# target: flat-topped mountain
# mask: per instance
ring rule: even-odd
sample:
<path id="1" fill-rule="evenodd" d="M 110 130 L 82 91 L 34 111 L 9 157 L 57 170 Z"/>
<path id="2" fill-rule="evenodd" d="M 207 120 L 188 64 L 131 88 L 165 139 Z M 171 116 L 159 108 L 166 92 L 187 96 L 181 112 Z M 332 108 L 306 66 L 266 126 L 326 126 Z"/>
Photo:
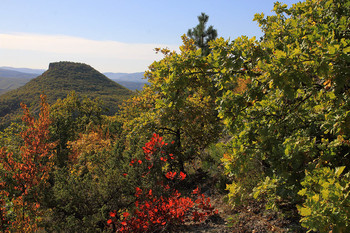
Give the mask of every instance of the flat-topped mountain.
<path id="1" fill-rule="evenodd" d="M 0 124 L 5 124 L 12 120 L 21 113 L 20 103 L 22 102 L 28 105 L 35 111 L 39 108 L 41 94 L 47 95 L 48 102 L 51 104 L 55 103 L 57 99 L 61 99 L 66 97 L 68 93 L 74 91 L 80 96 L 86 96 L 92 99 L 97 97 L 103 101 L 105 106 L 109 109 L 108 115 L 114 114 L 117 110 L 120 103 L 132 94 L 133 92 L 111 80 L 104 75 L 88 65 L 80 63 L 66 62 L 57 62 L 49 64 L 49 69 L 41 75 L 33 79 L 24 85 L 14 90 L 7 92 L 0 96 Z"/>
<path id="2" fill-rule="evenodd" d="M 5 66 L 1 66 L 0 69 L 0 95 L 6 92 L 17 88 L 22 86 L 33 78 L 37 77 L 46 71 L 41 69 L 21 68 L 17 68 Z M 130 73 L 119 73 L 107 72 L 103 73 L 106 77 L 131 90 L 140 90 L 143 88 L 144 84 L 149 82 L 144 78 L 144 72 Z"/>

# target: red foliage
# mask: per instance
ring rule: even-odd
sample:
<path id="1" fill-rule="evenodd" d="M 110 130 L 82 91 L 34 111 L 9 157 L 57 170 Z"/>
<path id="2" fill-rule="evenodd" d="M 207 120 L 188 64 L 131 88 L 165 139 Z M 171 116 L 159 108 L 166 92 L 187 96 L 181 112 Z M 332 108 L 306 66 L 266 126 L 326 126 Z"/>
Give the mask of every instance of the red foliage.
<path id="1" fill-rule="evenodd" d="M 190 197 L 181 197 L 181 194 L 175 189 L 169 196 L 169 191 L 165 190 L 164 195 L 157 197 L 153 196 L 151 190 L 148 193 L 148 195 L 143 196 L 142 202 L 136 202 L 137 207 L 131 216 L 129 212 L 124 212 L 121 220 L 117 220 L 115 212 L 109 216 L 113 217 L 106 222 L 110 226 L 114 225 L 118 232 L 151 232 L 164 227 L 167 223 L 168 225 L 183 223 L 186 221 L 204 221 L 210 214 L 217 213 L 210 203 L 210 199 L 205 197 L 203 194 L 198 194 L 194 202 Z"/>
<path id="2" fill-rule="evenodd" d="M 111 219 L 107 220 L 107 225 L 119 232 L 152 232 L 163 228 L 167 225 L 180 224 L 186 221 L 202 221 L 215 212 L 210 203 L 210 199 L 201 194 L 198 188 L 193 191 L 193 197 L 182 197 L 180 193 L 175 188 L 171 188 L 170 185 L 174 184 L 174 180 L 177 176 L 180 181 L 186 179 L 186 174 L 182 172 L 178 173 L 174 171 L 168 171 L 164 175 L 168 181 L 165 185 L 162 180 L 158 182 L 158 188 L 161 187 L 163 191 L 159 194 L 154 194 L 152 189 L 143 190 L 139 187 L 135 187 L 135 194 L 136 200 L 134 203 L 135 209 L 130 212 L 125 212 L 120 216 L 116 215 L 116 211 L 110 213 Z M 143 149 L 145 156 L 145 163 L 151 163 L 143 168 L 150 170 L 142 176 L 143 178 L 151 172 L 156 172 L 153 170 L 156 160 L 158 154 L 162 154 L 158 161 L 167 162 L 164 147 L 169 144 L 163 142 L 163 138 L 156 134 L 154 134 L 150 142 L 146 143 Z M 136 159 L 132 159 L 129 165 L 133 166 L 140 160 Z M 170 159 L 174 159 L 174 154 L 169 154 Z"/>
<path id="3" fill-rule="evenodd" d="M 153 136 L 151 140 L 144 145 L 146 146 L 142 148 L 146 156 L 146 160 L 148 157 L 148 156 L 153 154 L 159 149 L 157 148 L 161 148 L 164 144 L 163 138 L 156 134 L 153 134 Z"/>
<path id="4" fill-rule="evenodd" d="M 180 175 L 180 180 L 184 180 L 186 178 L 186 174 L 182 172 L 180 172 L 179 177 Z"/>
<path id="5" fill-rule="evenodd" d="M 138 187 L 136 187 L 136 189 L 135 196 L 138 197 L 142 194 L 142 189 L 141 189 Z"/>
<path id="6" fill-rule="evenodd" d="M 172 172 L 170 171 L 165 175 L 167 179 L 173 180 L 175 177 L 177 173 L 176 172 Z"/>
<path id="7" fill-rule="evenodd" d="M 31 219 L 31 215 L 35 218 L 36 212 L 40 206 L 37 201 L 39 186 L 44 185 L 47 181 L 52 164 L 54 143 L 49 143 L 49 126 L 51 122 L 49 119 L 49 106 L 46 102 L 46 98 L 41 95 L 42 103 L 41 111 L 37 120 L 31 115 L 26 105 L 21 104 L 24 111 L 22 121 L 28 126 L 21 134 L 24 144 L 20 149 L 20 158 L 12 153 L 7 153 L 5 148 L 0 148 L 0 163 L 5 171 L 5 175 L 12 179 L 6 179 L 6 182 L 2 182 L 0 186 L 0 199 L 2 200 L 0 204 L 0 214 L 2 222 L 5 214 L 4 201 L 5 197 L 9 196 L 9 192 L 12 192 L 10 199 L 14 206 L 14 211 L 16 214 L 16 219 L 11 223 L 14 229 L 18 228 L 30 231 L 34 230 L 36 225 L 36 219 Z M 26 196 L 30 196 L 31 202 L 26 201 Z"/>
<path id="8" fill-rule="evenodd" d="M 9 224 L 9 222 L 7 218 L 7 212 L 5 207 L 6 203 L 5 200 L 1 199 L 0 200 L 0 230 L 2 230 L 4 232 L 9 232 L 9 228 L 5 226 L 8 226 Z"/>
<path id="9" fill-rule="evenodd" d="M 16 189 L 23 193 L 27 194 L 32 187 L 38 185 L 42 180 L 46 180 L 48 177 L 48 173 L 52 164 L 52 155 L 53 157 L 52 149 L 55 145 L 52 143 L 48 143 L 49 137 L 49 130 L 48 128 L 51 122 L 49 119 L 49 107 L 45 100 L 45 97 L 41 96 L 43 102 L 40 115 L 38 120 L 35 120 L 31 115 L 26 105 L 22 104 L 21 105 L 24 111 L 24 115 L 21 120 L 29 127 L 23 132 L 20 133 L 24 141 L 24 146 L 21 147 L 21 159 L 16 159 L 12 153 L 7 154 L 3 153 L 0 153 L 0 160 L 3 164 L 3 168 L 11 173 L 16 182 Z"/>

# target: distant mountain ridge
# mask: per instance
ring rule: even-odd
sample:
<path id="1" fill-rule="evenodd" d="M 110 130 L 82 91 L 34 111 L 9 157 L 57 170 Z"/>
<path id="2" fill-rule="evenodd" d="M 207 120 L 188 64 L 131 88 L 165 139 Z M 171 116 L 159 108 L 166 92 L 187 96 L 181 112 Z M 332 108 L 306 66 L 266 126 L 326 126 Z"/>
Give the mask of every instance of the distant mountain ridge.
<path id="1" fill-rule="evenodd" d="M 144 77 L 144 72 L 130 73 L 117 73 L 107 72 L 102 74 L 106 75 L 109 78 L 116 81 L 123 81 L 134 82 L 147 83 L 147 81 Z"/>
<path id="2" fill-rule="evenodd" d="M 23 86 L 8 92 L 0 96 L 0 122 L 4 124 L 8 123 L 14 119 L 17 115 L 21 113 L 20 104 L 22 102 L 30 106 L 33 111 L 37 111 L 39 108 L 41 94 L 46 94 L 49 103 L 51 104 L 55 103 L 57 99 L 66 97 L 71 91 L 75 91 L 79 96 L 86 96 L 90 98 L 98 98 L 102 100 L 107 108 L 110 109 L 109 115 L 113 115 L 118 109 L 118 105 L 122 103 L 122 101 L 132 95 L 132 91 L 111 80 L 101 73 L 94 69 L 90 66 L 82 63 L 64 62 L 57 62 L 49 64 L 49 69 L 39 76 L 31 80 Z"/>
<path id="3" fill-rule="evenodd" d="M 27 73 L 26 73 L 14 70 L 4 69 L 5 68 L 0 68 L 0 77 L 13 78 L 24 78 L 31 79 L 36 77 L 40 75 L 41 74 Z"/>
<path id="4" fill-rule="evenodd" d="M 0 95 L 5 93 L 11 90 L 17 89 L 17 88 L 22 86 L 26 84 L 26 83 L 30 81 L 30 79 L 26 78 L 8 78 L 0 77 Z"/>
<path id="5" fill-rule="evenodd" d="M 40 75 L 41 74 L 27 73 L 21 72 L 17 70 L 11 69 L 0 68 L 0 95 L 24 85 L 32 79 Z M 22 70 L 24 69 L 19 69 Z"/>
<path id="6" fill-rule="evenodd" d="M 16 78 L 27 79 L 29 80 L 38 76 L 46 71 L 42 69 L 18 68 L 10 67 L 6 66 L 2 66 L 0 69 L 0 94 L 7 91 L 12 90 L 7 87 L 9 86 L 17 88 L 19 86 L 24 85 L 23 80 L 10 80 L 7 78 Z M 104 75 L 122 85 L 131 90 L 141 90 L 143 86 L 148 81 L 144 77 L 144 72 L 128 73 L 121 73 L 105 72 Z M 6 77 L 6 81 L 1 81 L 5 79 Z"/>
<path id="7" fill-rule="evenodd" d="M 38 76 L 45 72 L 47 70 L 43 69 L 39 69 L 23 68 L 16 68 L 7 66 L 4 66 L 0 67 L 0 69 L 10 70 L 24 73 L 35 74 Z"/>

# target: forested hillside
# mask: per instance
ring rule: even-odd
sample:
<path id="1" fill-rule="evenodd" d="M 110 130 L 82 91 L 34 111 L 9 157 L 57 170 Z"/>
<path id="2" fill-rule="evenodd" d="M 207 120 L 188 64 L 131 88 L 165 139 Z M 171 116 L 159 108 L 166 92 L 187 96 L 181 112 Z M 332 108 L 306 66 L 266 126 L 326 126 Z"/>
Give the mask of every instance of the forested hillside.
<path id="1" fill-rule="evenodd" d="M 26 73 L 13 70 L 8 69 L 0 68 L 0 77 L 8 77 L 15 78 L 30 79 L 34 78 L 38 76 L 38 74 L 30 73 Z"/>
<path id="2" fill-rule="evenodd" d="M 20 103 L 23 103 L 31 107 L 32 111 L 38 112 L 40 104 L 40 95 L 45 94 L 48 99 L 48 103 L 52 104 L 56 102 L 57 99 L 63 99 L 71 92 L 75 92 L 82 97 L 86 96 L 93 99 L 98 98 L 103 102 L 102 108 L 108 109 L 105 113 L 112 116 L 117 110 L 123 99 L 124 99 L 132 94 L 132 92 L 111 80 L 91 67 L 85 64 L 69 62 L 59 62 L 57 63 L 51 63 L 48 70 L 38 77 L 31 80 L 23 86 L 8 92 L 0 96 L 0 113 L 1 125 L 6 125 L 10 120 L 15 120 L 19 113 L 21 112 Z"/>
<path id="3" fill-rule="evenodd" d="M 39 74 L 27 73 L 17 71 L 8 69 L 4 69 L 2 66 L 0 69 L 0 95 L 4 94 L 4 93 L 17 88 L 26 84 L 31 79 L 36 77 L 40 75 Z"/>
<path id="4" fill-rule="evenodd" d="M 13 90 L 17 88 L 26 84 L 29 80 L 30 79 L 24 78 L 8 78 L 0 77 L 0 95 L 1 95 L 11 90 Z"/>
<path id="5" fill-rule="evenodd" d="M 32 79 L 36 77 L 41 75 L 46 70 L 24 68 L 0 67 L 0 95 L 11 90 L 15 89 L 24 85 Z M 117 73 L 107 72 L 102 74 L 106 75 L 105 76 L 123 86 L 133 91 L 142 89 L 147 80 L 144 79 L 144 72 L 132 73 Z"/>
<path id="6" fill-rule="evenodd" d="M 145 74 L 149 84 L 122 103 L 115 115 L 107 116 L 94 96 L 79 99 L 79 91 L 85 82 L 76 81 L 76 94 L 71 94 L 56 102 L 48 104 L 52 94 L 47 91 L 41 98 L 40 115 L 34 117 L 26 106 L 22 105 L 23 112 L 22 123 L 13 124 L 0 132 L 0 229 L 5 232 L 34 232 L 38 230 L 52 232 L 198 232 L 198 226 L 211 226 L 203 232 L 350 232 L 350 124 L 350 2 L 342 0 L 306 0 L 289 7 L 280 3 L 275 4 L 272 17 L 257 13 L 254 19 L 265 33 L 261 39 L 242 37 L 231 40 L 216 37 L 216 29 L 206 25 L 208 18 L 204 13 L 198 17 L 199 25 L 182 37 L 183 43 L 178 52 L 158 48 L 164 59 L 152 63 Z M 67 69 L 87 80 L 92 79 L 83 72 L 90 67 L 73 64 Z M 43 81 L 52 72 L 60 74 L 67 63 L 55 63 L 42 77 Z M 104 91 L 93 85 L 87 87 L 103 95 Z M 229 208 L 214 205 L 219 199 Z M 198 38 L 211 38 L 199 44 Z M 224 227 L 217 228 L 221 222 L 227 223 Z M 35 82 L 45 85 L 39 78 Z"/>

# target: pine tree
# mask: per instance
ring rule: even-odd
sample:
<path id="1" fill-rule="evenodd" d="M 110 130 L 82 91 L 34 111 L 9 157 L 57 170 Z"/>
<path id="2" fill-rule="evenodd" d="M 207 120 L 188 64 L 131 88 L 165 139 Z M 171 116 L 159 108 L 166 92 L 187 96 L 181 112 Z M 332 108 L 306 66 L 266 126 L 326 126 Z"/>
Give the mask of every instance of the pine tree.
<path id="1" fill-rule="evenodd" d="M 209 16 L 202 12 L 200 16 L 198 16 L 198 18 L 199 24 L 195 27 L 191 29 L 188 30 L 187 35 L 189 37 L 195 41 L 195 45 L 202 50 L 202 55 L 205 56 L 209 54 L 210 50 L 208 44 L 209 41 L 214 40 L 217 38 L 217 30 L 213 28 L 213 26 L 212 25 L 207 28 L 206 27 L 207 21 L 208 23 Z"/>

